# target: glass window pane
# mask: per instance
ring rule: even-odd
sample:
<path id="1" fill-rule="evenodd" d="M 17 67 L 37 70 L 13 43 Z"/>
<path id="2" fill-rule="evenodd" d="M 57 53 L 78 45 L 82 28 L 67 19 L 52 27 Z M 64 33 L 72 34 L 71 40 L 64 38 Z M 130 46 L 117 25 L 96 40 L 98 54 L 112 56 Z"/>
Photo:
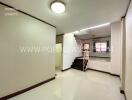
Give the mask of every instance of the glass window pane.
<path id="1" fill-rule="evenodd" d="M 101 48 L 106 48 L 107 47 L 107 43 L 101 43 Z"/>
<path id="2" fill-rule="evenodd" d="M 100 48 L 96 48 L 96 52 L 101 52 L 101 49 Z"/>
<path id="3" fill-rule="evenodd" d="M 107 43 L 105 42 L 103 43 L 96 43 L 95 46 L 96 52 L 106 52 L 107 50 Z"/>
<path id="4" fill-rule="evenodd" d="M 103 52 L 106 52 L 108 50 L 105 48 L 101 48 L 102 53 Z"/>
<path id="5" fill-rule="evenodd" d="M 101 46 L 101 44 L 100 43 L 96 43 L 96 48 L 100 48 Z"/>
<path id="6" fill-rule="evenodd" d="M 102 52 L 106 52 L 107 50 L 107 43 L 101 43 L 101 50 Z"/>

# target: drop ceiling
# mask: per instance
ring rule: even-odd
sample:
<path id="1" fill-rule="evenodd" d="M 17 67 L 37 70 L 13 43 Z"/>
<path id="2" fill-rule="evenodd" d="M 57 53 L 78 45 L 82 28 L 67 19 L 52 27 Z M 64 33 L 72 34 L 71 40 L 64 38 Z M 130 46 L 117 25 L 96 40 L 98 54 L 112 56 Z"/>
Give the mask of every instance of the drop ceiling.
<path id="1" fill-rule="evenodd" d="M 83 39 L 88 39 L 100 37 L 107 37 L 111 36 L 111 25 L 105 25 L 107 26 L 99 27 L 94 29 L 90 29 L 85 31 L 79 31 L 79 32 L 75 34 L 78 38 Z"/>
<path id="2" fill-rule="evenodd" d="M 57 30 L 57 34 L 60 34 L 72 32 L 78 30 L 89 27 L 105 23 L 109 22 L 113 22 L 119 20 L 125 14 L 128 4 L 129 0 L 61 0 L 64 1 L 66 4 L 66 12 L 62 14 L 56 14 L 53 12 L 51 10 L 49 6 L 50 4 L 53 0 L 0 0 L 2 2 L 12 6 L 18 9 L 28 13 L 47 22 L 56 26 Z"/>

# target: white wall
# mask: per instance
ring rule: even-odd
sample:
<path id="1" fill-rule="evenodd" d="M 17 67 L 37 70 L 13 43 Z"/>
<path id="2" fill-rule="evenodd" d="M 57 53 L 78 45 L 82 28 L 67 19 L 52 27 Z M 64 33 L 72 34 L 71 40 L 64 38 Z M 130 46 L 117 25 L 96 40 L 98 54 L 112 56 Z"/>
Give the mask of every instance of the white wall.
<path id="1" fill-rule="evenodd" d="M 116 21 L 118 22 L 113 22 L 111 25 L 111 55 L 110 53 L 111 57 L 110 59 L 112 60 L 107 61 L 109 60 L 105 59 L 107 60 L 99 58 L 95 59 L 90 59 L 88 65 L 88 67 L 94 69 L 104 71 L 109 72 L 113 74 L 121 75 L 121 69 L 122 65 L 121 67 L 122 63 L 121 59 L 122 55 L 122 41 L 121 26 L 121 21 Z"/>
<path id="2" fill-rule="evenodd" d="M 121 26 L 121 21 L 118 21 L 111 24 L 111 60 L 107 61 L 104 59 L 90 59 L 88 65 L 88 67 L 98 70 L 109 72 L 113 74 L 120 75 L 121 75 L 122 59 L 121 61 L 122 55 L 122 43 Z M 70 34 L 66 34 L 64 35 L 63 54 L 63 69 L 66 69 L 70 67 L 75 58 L 76 57 L 81 56 L 81 50 L 78 49 L 79 45 L 81 46 L 79 43 L 78 45 L 75 39 L 73 34 L 71 33 Z M 72 52 L 73 50 L 75 51 L 75 50 L 79 52 L 74 52 L 74 53 Z"/>
<path id="3" fill-rule="evenodd" d="M 106 60 L 108 59 L 106 58 L 107 59 L 103 58 L 90 58 L 90 59 L 87 66 L 88 66 L 88 68 L 94 69 L 107 72 L 111 72 L 111 62 Z"/>
<path id="4" fill-rule="evenodd" d="M 109 52 L 104 52 L 100 53 L 96 52 L 93 52 L 93 47 L 94 49 L 93 44 L 95 42 L 105 42 L 109 41 L 110 44 L 111 42 L 111 36 L 107 36 L 106 38 L 104 35 L 104 38 L 100 37 L 102 38 L 95 39 L 81 40 L 83 44 L 84 43 L 90 43 L 90 56 L 95 57 L 111 57 L 111 53 Z M 110 46 L 110 48 L 111 48 L 111 47 Z"/>
<path id="5" fill-rule="evenodd" d="M 82 43 L 90 43 L 90 56 L 91 56 L 87 65 L 87 69 L 88 68 L 94 69 L 107 72 L 111 72 L 111 62 L 110 59 L 112 58 L 97 58 L 100 57 L 110 57 L 111 56 L 110 53 L 100 53 L 102 54 L 98 53 L 94 53 L 93 50 L 93 40 L 92 39 L 88 40 L 82 40 Z M 111 44 L 111 37 L 106 37 L 108 38 L 103 38 L 97 39 L 95 40 L 94 38 L 94 41 L 100 41 L 105 42 L 109 40 Z M 96 57 L 91 57 L 94 56 Z"/>
<path id="6" fill-rule="evenodd" d="M 115 22 L 111 24 L 111 73 L 114 74 L 120 75 L 121 71 L 121 64 L 122 64 L 121 60 L 122 54 L 122 50 L 121 52 L 122 47 L 121 44 L 122 46 L 121 42 L 122 44 L 121 30 L 121 21 L 117 21 L 119 22 Z"/>
<path id="7" fill-rule="evenodd" d="M 83 56 L 81 54 L 81 49 L 80 51 L 79 45 L 76 40 L 74 36 L 74 33 L 67 33 L 69 34 L 65 34 L 63 38 L 63 70 L 71 67 L 73 60 L 74 62 L 75 57 Z"/>
<path id="8" fill-rule="evenodd" d="M 0 97 L 2 97 L 7 95 L 18 91 L 41 82 L 45 80 L 55 76 L 55 65 L 54 56 L 55 58 L 54 52 L 42 51 L 38 53 L 33 52 L 27 53 L 29 52 L 22 53 L 20 49 L 20 47 L 26 46 L 30 47 L 35 46 L 46 47 L 54 47 L 55 45 L 55 38 L 56 32 L 55 34 L 56 29 L 55 28 L 48 25 L 35 19 L 23 14 L 14 11 L 12 12 L 17 14 L 10 16 L 8 15 L 13 13 L 7 10 L 6 9 L 7 7 L 0 5 Z"/>
<path id="9" fill-rule="evenodd" d="M 125 89 L 127 100 L 132 100 L 132 1 L 128 11 L 126 18 L 126 76 L 125 85 Z"/>
<path id="10" fill-rule="evenodd" d="M 112 74 L 121 75 L 121 71 L 122 63 L 121 59 L 122 55 L 122 42 L 121 27 L 121 21 L 116 21 L 118 22 L 113 22 L 111 25 L 111 57 L 110 59 L 112 60 L 108 61 L 107 62 L 107 58 L 106 60 L 104 59 L 98 59 L 100 58 L 96 59 L 90 59 L 89 62 L 88 67 L 92 68 L 93 69 L 104 71 L 112 73 Z"/>

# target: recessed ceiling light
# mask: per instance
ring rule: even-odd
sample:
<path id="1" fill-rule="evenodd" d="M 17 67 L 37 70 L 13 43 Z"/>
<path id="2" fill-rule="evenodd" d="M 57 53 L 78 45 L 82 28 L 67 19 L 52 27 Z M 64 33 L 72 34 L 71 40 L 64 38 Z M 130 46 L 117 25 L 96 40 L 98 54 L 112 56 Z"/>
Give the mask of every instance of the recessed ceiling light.
<path id="1" fill-rule="evenodd" d="M 90 31 L 88 30 L 93 29 L 105 26 L 110 25 L 110 23 L 107 23 L 103 24 L 91 27 L 79 30 L 80 31 L 69 32 L 71 33 L 75 33 L 76 34 L 83 31 Z"/>
<path id="2" fill-rule="evenodd" d="M 81 31 L 85 31 L 91 29 L 93 29 L 105 26 L 110 25 L 110 23 L 106 23 L 104 24 L 103 24 L 91 27 L 80 30 Z"/>
<path id="3" fill-rule="evenodd" d="M 53 12 L 58 13 L 64 13 L 65 11 L 65 4 L 63 2 L 57 1 L 55 1 L 51 3 L 51 8 Z"/>

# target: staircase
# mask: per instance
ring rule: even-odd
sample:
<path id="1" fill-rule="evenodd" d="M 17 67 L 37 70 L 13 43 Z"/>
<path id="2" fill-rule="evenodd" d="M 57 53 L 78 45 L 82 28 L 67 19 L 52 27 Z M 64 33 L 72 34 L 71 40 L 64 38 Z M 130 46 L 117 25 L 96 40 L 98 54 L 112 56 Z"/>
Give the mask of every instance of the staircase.
<path id="1" fill-rule="evenodd" d="M 83 71 L 86 71 L 88 69 L 86 68 L 88 61 L 88 59 L 85 59 L 81 57 L 77 57 L 72 64 L 71 67 L 72 68 Z"/>

